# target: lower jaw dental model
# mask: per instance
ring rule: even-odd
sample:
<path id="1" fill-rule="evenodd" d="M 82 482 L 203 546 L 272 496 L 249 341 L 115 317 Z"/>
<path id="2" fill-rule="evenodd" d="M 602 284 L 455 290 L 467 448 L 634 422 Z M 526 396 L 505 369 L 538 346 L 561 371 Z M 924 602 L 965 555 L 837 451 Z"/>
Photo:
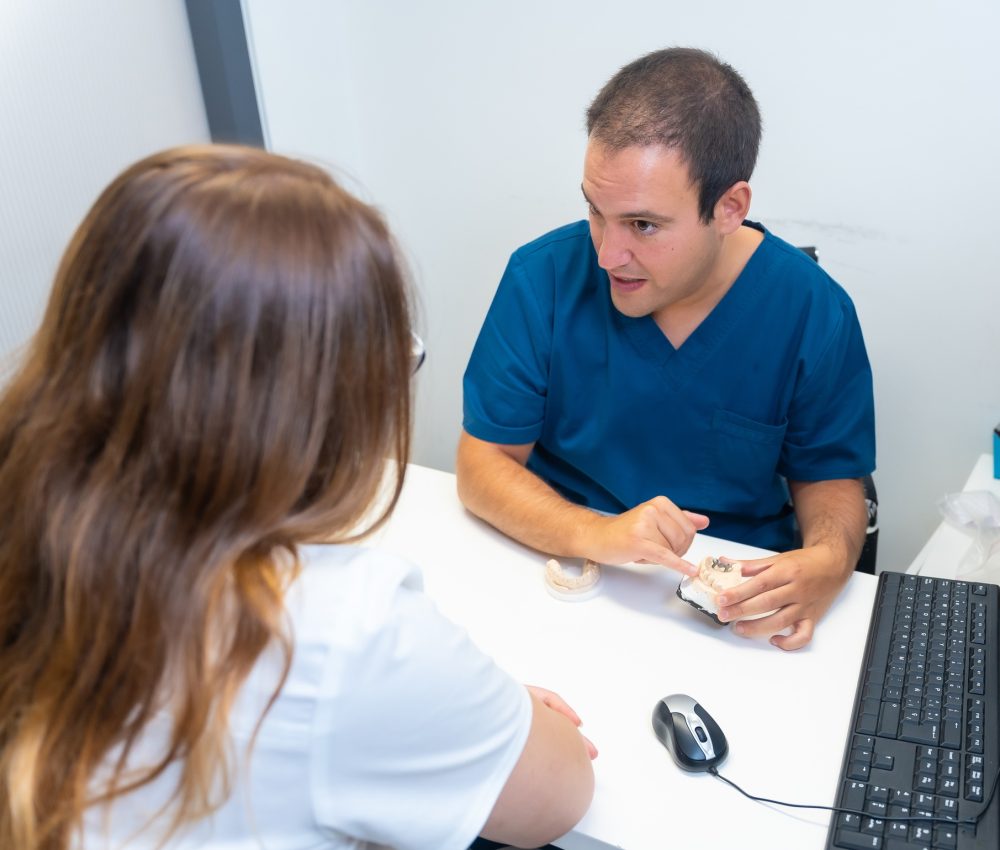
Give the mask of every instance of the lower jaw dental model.
<path id="1" fill-rule="evenodd" d="M 600 578 L 601 574 L 599 565 L 590 559 L 584 559 L 582 569 L 578 573 L 571 569 L 567 570 L 555 559 L 550 559 L 546 564 L 545 575 L 545 582 L 547 590 L 555 597 L 564 601 L 581 601 L 591 598 L 599 592 Z"/>

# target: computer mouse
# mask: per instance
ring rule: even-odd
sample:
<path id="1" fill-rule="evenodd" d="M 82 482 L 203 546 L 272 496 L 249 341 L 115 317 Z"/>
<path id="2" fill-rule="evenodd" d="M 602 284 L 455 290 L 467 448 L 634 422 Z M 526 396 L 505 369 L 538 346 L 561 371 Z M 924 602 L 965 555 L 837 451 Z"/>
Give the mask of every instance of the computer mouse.
<path id="1" fill-rule="evenodd" d="M 728 744 L 724 733 L 708 712 L 690 696 L 683 694 L 673 694 L 660 699 L 654 709 L 652 719 L 653 729 L 657 737 L 671 755 L 678 766 L 687 771 L 705 771 L 721 763 L 728 754 Z"/>

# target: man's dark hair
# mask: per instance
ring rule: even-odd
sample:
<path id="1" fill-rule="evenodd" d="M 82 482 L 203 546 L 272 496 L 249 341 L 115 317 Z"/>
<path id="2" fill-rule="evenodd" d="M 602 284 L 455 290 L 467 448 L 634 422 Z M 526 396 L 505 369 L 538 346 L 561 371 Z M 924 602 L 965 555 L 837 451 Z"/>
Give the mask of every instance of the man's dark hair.
<path id="1" fill-rule="evenodd" d="M 715 204 L 726 190 L 736 182 L 749 179 L 755 166 L 761 132 L 761 117 L 750 88 L 736 70 L 706 51 L 688 48 L 670 48 L 650 53 L 624 67 L 607 82 L 586 112 L 588 137 L 615 151 L 634 146 L 661 145 L 678 151 L 687 164 L 692 182 L 699 189 L 699 213 L 703 222 L 711 221 Z"/>

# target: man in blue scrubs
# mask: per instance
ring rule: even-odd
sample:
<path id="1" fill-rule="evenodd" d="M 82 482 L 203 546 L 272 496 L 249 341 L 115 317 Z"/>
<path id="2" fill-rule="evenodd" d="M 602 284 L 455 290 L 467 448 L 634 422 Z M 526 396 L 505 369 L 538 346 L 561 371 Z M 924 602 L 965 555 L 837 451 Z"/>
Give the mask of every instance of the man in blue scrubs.
<path id="1" fill-rule="evenodd" d="M 469 509 L 512 537 L 545 552 L 609 563 L 656 562 L 692 575 L 697 569 L 681 558 L 698 530 L 782 553 L 742 564 L 752 579 L 720 598 L 722 620 L 775 611 L 767 617 L 734 625 L 740 635 L 768 635 L 780 649 L 797 649 L 810 641 L 816 623 L 848 580 L 863 545 L 867 517 L 861 478 L 874 470 L 874 419 L 871 372 L 851 298 L 814 261 L 747 218 L 760 132 L 759 110 L 746 83 L 732 68 L 700 50 L 668 49 L 640 58 L 612 77 L 588 110 L 588 140 L 582 188 L 590 220 L 562 227 L 518 249 L 510 260 L 471 357 L 464 379 L 464 426 L 457 461 L 459 495 Z"/>

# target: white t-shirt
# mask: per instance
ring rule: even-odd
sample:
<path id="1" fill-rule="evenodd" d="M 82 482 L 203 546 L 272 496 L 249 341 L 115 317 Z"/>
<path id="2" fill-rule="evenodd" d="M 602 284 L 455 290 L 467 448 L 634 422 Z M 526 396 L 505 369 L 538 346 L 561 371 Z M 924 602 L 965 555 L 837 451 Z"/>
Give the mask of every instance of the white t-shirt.
<path id="1" fill-rule="evenodd" d="M 526 691 L 472 644 L 465 632 L 443 617 L 421 591 L 422 577 L 414 566 L 377 550 L 337 546 L 315 546 L 302 549 L 303 570 L 286 597 L 296 645 L 289 677 L 260 729 L 247 772 L 246 746 L 275 684 L 280 662 L 277 651 L 265 652 L 241 691 L 230 719 L 235 758 L 232 795 L 212 819 L 183 828 L 165 846 L 169 849 L 288 850 L 390 847 L 402 850 L 463 850 L 481 829 L 525 745 L 531 722 L 531 703 Z M 159 780 L 104 807 L 88 810 L 82 843 L 84 850 L 155 847 L 162 834 L 157 830 L 134 834 L 164 804 L 178 777 L 173 767 Z M 151 724 L 130 764 L 155 753 L 164 733 Z"/>

